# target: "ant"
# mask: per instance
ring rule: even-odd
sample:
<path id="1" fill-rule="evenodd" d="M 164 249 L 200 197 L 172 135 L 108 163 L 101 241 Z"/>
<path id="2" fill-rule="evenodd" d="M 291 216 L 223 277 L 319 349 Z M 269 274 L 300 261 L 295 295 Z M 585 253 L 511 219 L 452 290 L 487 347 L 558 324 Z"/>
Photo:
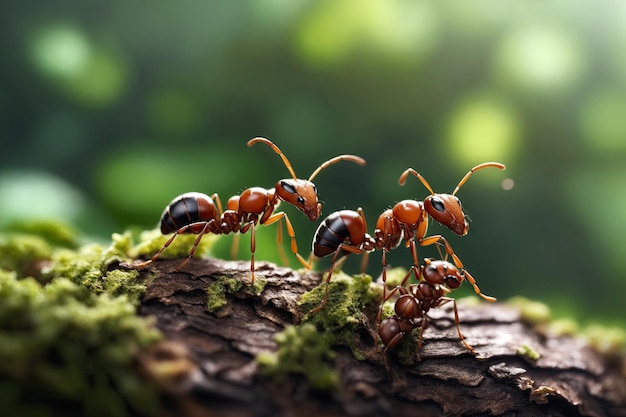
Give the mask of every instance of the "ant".
<path id="1" fill-rule="evenodd" d="M 339 254 L 346 255 L 352 253 L 356 254 L 367 253 L 376 250 L 383 250 L 383 274 L 386 275 L 386 252 L 398 246 L 402 240 L 403 232 L 398 222 L 392 217 L 391 208 L 382 213 L 377 219 L 375 237 L 370 236 L 367 232 L 366 221 L 363 210 L 359 207 L 357 211 L 347 210 L 336 211 L 327 216 L 315 232 L 312 248 L 313 255 L 317 257 L 323 257 L 334 254 L 331 263 L 331 267 L 326 279 L 324 296 L 319 306 L 311 310 L 310 314 L 315 313 L 323 308 L 327 301 L 328 289 Z"/>
<path id="2" fill-rule="evenodd" d="M 450 229 L 458 235 L 463 236 L 468 233 L 469 225 L 459 199 L 456 194 L 474 172 L 487 167 L 506 168 L 503 164 L 495 162 L 485 162 L 474 167 L 462 178 L 452 194 L 436 194 L 424 177 L 410 167 L 404 171 L 399 178 L 400 185 L 404 185 L 409 174 L 415 175 L 424 185 L 431 194 L 422 201 L 412 200 L 403 200 L 383 212 L 378 218 L 373 238 L 366 233 L 366 220 L 361 208 L 357 211 L 345 210 L 332 213 L 319 226 L 314 237 L 312 251 L 315 256 L 324 257 L 334 253 L 326 282 L 326 287 L 322 303 L 309 313 L 314 313 L 322 309 L 327 301 L 328 288 L 339 253 L 346 254 L 353 253 L 357 254 L 366 253 L 376 250 L 382 250 L 382 263 L 383 299 L 387 299 L 386 276 L 386 253 L 399 246 L 404 238 L 411 252 L 413 263 L 405 279 L 413 272 L 418 280 L 419 261 L 417 256 L 416 241 L 421 247 L 440 243 L 445 247 L 446 256 L 451 256 L 456 267 L 463 270 L 463 264 L 443 235 L 426 236 L 428 227 L 429 216 Z M 468 275 L 468 279 L 477 294 L 485 300 L 492 302 L 497 300 L 481 292 L 474 278 Z"/>
<path id="3" fill-rule="evenodd" d="M 434 260 L 426 257 L 423 264 L 419 268 L 419 275 L 423 278 L 419 283 L 410 285 L 407 290 L 404 286 L 404 282 L 399 286 L 395 288 L 383 302 L 390 298 L 397 289 L 401 294 L 396 300 L 394 306 L 395 315 L 382 320 L 378 328 L 378 333 L 385 346 L 385 350 L 396 347 L 406 335 L 419 327 L 420 331 L 417 349 L 421 348 L 423 341 L 423 333 L 428 328 L 429 320 L 427 314 L 431 308 L 438 307 L 449 302 L 453 303 L 455 323 L 459 338 L 464 346 L 470 353 L 474 353 L 474 349 L 465 339 L 460 330 L 459 324 L 460 322 L 455 298 L 447 297 L 446 294 L 459 287 L 465 279 L 472 276 L 465 270 L 460 270 L 453 264 L 444 260 Z"/>
<path id="4" fill-rule="evenodd" d="M 133 266 L 137 268 L 143 268 L 156 260 L 178 235 L 189 233 L 198 235 L 187 257 L 175 270 L 179 270 L 193 257 L 195 250 L 205 233 L 223 234 L 236 233 L 245 234 L 249 229 L 251 233 L 251 262 L 250 267 L 252 285 L 255 279 L 255 261 L 254 257 L 256 245 L 255 228 L 257 224 L 268 225 L 278 222 L 277 244 L 282 244 L 282 225 L 279 221 L 284 220 L 291 243 L 291 250 L 305 268 L 310 269 L 311 265 L 298 252 L 294 229 L 286 213 L 282 212 L 273 213 L 280 201 L 284 201 L 300 210 L 312 221 L 317 220 L 321 214 L 322 205 L 319 201 L 316 187 L 312 180 L 325 168 L 343 160 L 354 162 L 363 166 L 366 160 L 354 155 L 339 155 L 324 162 L 315 170 L 307 180 L 298 179 L 288 159 L 276 145 L 266 138 L 256 137 L 246 143 L 250 147 L 257 143 L 266 144 L 280 156 L 292 178 L 279 180 L 272 189 L 257 187 L 247 188 L 239 195 L 231 197 L 227 202 L 227 209 L 223 211 L 221 201 L 217 193 L 210 196 L 196 192 L 190 192 L 178 196 L 166 207 L 161 217 L 160 229 L 163 234 L 174 233 L 151 259 Z"/>

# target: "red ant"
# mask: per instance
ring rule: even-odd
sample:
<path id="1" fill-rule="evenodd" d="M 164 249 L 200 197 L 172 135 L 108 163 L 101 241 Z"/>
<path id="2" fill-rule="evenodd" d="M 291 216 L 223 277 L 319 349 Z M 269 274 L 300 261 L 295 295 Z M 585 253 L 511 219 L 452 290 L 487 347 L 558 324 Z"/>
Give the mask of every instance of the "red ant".
<path id="1" fill-rule="evenodd" d="M 312 248 L 313 255 L 317 257 L 324 257 L 333 254 L 330 271 L 327 276 L 325 290 L 322 303 L 309 312 L 314 313 L 322 309 L 326 304 L 329 285 L 335 268 L 337 259 L 340 253 L 346 255 L 351 253 L 358 254 L 375 250 L 383 250 L 383 274 L 387 273 L 385 253 L 398 246 L 402 239 L 403 233 L 398 222 L 393 217 L 390 209 L 385 211 L 379 216 L 376 226 L 375 238 L 371 237 L 367 232 L 366 220 L 362 209 L 358 207 L 358 211 L 348 210 L 336 211 L 327 216 L 318 228 L 314 236 Z"/>
<path id="2" fill-rule="evenodd" d="M 418 270 L 419 264 L 415 242 L 422 246 L 437 244 L 443 244 L 447 256 L 451 256 L 456 267 L 463 270 L 463 264 L 445 238 L 441 235 L 426 236 L 429 216 L 463 237 L 468 233 L 469 225 L 459 199 L 455 195 L 475 171 L 488 167 L 505 168 L 503 164 L 495 162 L 486 162 L 473 167 L 460 181 L 452 194 L 436 194 L 425 179 L 412 168 L 405 170 L 399 178 L 399 184 L 403 186 L 409 174 L 415 175 L 432 194 L 422 201 L 410 200 L 403 200 L 383 212 L 377 220 L 374 238 L 367 234 L 366 222 L 363 212 L 359 207 L 357 212 L 350 210 L 345 210 L 332 213 L 318 227 L 313 242 L 313 256 L 324 257 L 334 253 L 326 282 L 326 287 L 322 303 L 310 312 L 317 312 L 326 305 L 328 288 L 339 253 L 344 254 L 370 252 L 374 250 L 383 250 L 382 261 L 383 299 L 387 299 L 386 288 L 386 253 L 400 245 L 403 238 L 411 252 L 413 264 L 405 279 L 413 272 L 419 281 Z M 468 279 L 477 294 L 487 301 L 494 302 L 495 298 L 482 294 L 473 277 L 468 274 Z"/>
<path id="3" fill-rule="evenodd" d="M 395 300 L 394 309 L 395 315 L 382 320 L 378 328 L 379 335 L 386 349 L 396 347 L 406 335 L 415 329 L 420 328 L 420 333 L 417 348 L 421 348 L 423 340 L 423 334 L 430 322 L 427 314 L 429 310 L 449 302 L 453 302 L 453 307 L 455 319 L 455 325 L 460 339 L 464 346 L 470 353 L 474 353 L 473 347 L 469 345 L 460 331 L 457 305 L 455 299 L 445 295 L 451 291 L 459 287 L 465 279 L 472 276 L 465 270 L 461 271 L 448 261 L 425 258 L 423 263 L 419 268 L 419 274 L 423 279 L 419 283 L 410 285 L 408 289 L 403 286 L 404 282 L 390 293 L 387 299 L 397 290 L 402 294 Z"/>
<path id="4" fill-rule="evenodd" d="M 281 200 L 293 205 L 312 221 L 317 220 L 321 213 L 322 205 L 319 201 L 315 184 L 312 181 L 321 170 L 342 160 L 351 161 L 361 165 L 365 165 L 365 160 L 355 155 L 339 155 L 324 162 L 315 170 L 307 180 L 298 179 L 289 161 L 279 148 L 268 139 L 258 137 L 248 141 L 247 145 L 251 146 L 257 143 L 264 143 L 274 150 L 282 159 L 292 178 L 279 180 L 271 190 L 258 187 L 248 188 L 239 195 L 231 197 L 227 203 L 227 210 L 223 211 L 219 196 L 215 193 L 210 197 L 202 193 L 192 192 L 183 194 L 175 198 L 165 209 L 161 217 L 160 229 L 163 234 L 174 233 L 151 259 L 134 266 L 141 269 L 156 260 L 160 255 L 174 240 L 180 234 L 190 233 L 198 235 L 187 257 L 175 270 L 180 269 L 192 258 L 196 248 L 205 233 L 223 234 L 251 232 L 251 280 L 254 284 L 254 257 L 256 245 L 255 234 L 255 224 L 268 225 L 278 222 L 278 234 L 277 241 L 280 248 L 282 232 L 281 219 L 285 222 L 288 234 L 291 239 L 291 250 L 305 268 L 310 268 L 310 264 L 298 252 L 294 229 L 286 213 L 282 212 L 274 213 Z"/>

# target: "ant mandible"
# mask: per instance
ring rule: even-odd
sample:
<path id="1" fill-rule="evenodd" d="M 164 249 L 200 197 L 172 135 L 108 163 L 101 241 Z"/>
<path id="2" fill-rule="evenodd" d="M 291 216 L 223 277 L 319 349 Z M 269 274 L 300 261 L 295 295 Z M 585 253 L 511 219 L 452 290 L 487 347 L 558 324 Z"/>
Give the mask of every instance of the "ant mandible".
<path id="1" fill-rule="evenodd" d="M 390 298 L 397 289 L 401 294 L 394 303 L 394 316 L 383 319 L 378 328 L 378 333 L 386 349 L 394 348 L 401 342 L 404 337 L 415 329 L 420 328 L 419 339 L 417 349 L 421 348 L 423 341 L 423 334 L 429 324 L 429 318 L 427 314 L 430 309 L 452 302 L 455 320 L 455 324 L 460 341 L 470 353 L 474 353 L 474 349 L 465 339 L 460 330 L 460 323 L 456 301 L 454 298 L 446 296 L 450 291 L 459 287 L 467 277 L 468 281 L 471 276 L 468 271 L 457 269 L 455 265 L 445 260 L 433 260 L 426 257 L 418 272 L 422 279 L 419 283 L 410 285 L 408 289 L 404 287 L 405 281 L 393 290 L 383 302 Z"/>
<path id="2" fill-rule="evenodd" d="M 160 229 L 163 234 L 174 233 L 151 259 L 133 266 L 137 268 L 143 268 L 155 261 L 178 235 L 190 233 L 198 235 L 191 248 L 188 256 L 175 270 L 180 269 L 192 258 L 197 247 L 205 233 L 223 234 L 251 232 L 251 262 L 250 267 L 252 285 L 255 279 L 255 260 L 254 256 L 256 247 L 255 228 L 256 224 L 269 225 L 279 221 L 277 243 L 281 245 L 281 219 L 285 222 L 288 234 L 291 240 L 291 250 L 305 268 L 310 269 L 311 265 L 298 252 L 294 229 L 286 213 L 282 212 L 273 213 L 282 200 L 295 207 L 303 213 L 312 221 L 317 220 L 321 213 L 322 205 L 318 199 L 316 186 L 312 181 L 324 168 L 343 160 L 354 162 L 363 166 L 366 160 L 354 155 L 339 155 L 324 162 L 315 170 L 307 180 L 298 179 L 288 159 L 276 145 L 266 138 L 257 137 L 250 140 L 246 145 L 251 146 L 257 143 L 266 144 L 279 155 L 292 177 L 292 178 L 278 180 L 274 188 L 266 189 L 259 187 L 248 188 L 239 195 L 231 197 L 227 203 L 227 209 L 223 211 L 221 202 L 217 193 L 210 196 L 195 192 L 185 193 L 175 198 L 165 209 L 161 217 Z"/>
<path id="3" fill-rule="evenodd" d="M 321 304 L 309 313 L 314 313 L 322 309 L 327 301 L 328 288 L 339 253 L 346 254 L 353 253 L 357 254 L 366 253 L 376 250 L 382 250 L 382 265 L 383 299 L 387 299 L 386 278 L 386 253 L 399 246 L 404 238 L 411 252 L 413 263 L 404 281 L 414 272 L 418 280 L 419 264 L 415 242 L 422 246 L 443 243 L 447 256 L 451 256 L 454 263 L 459 269 L 463 269 L 463 264 L 445 238 L 440 235 L 426 236 L 429 216 L 449 228 L 458 235 L 466 235 L 469 227 L 459 199 L 456 194 L 473 172 L 487 167 L 506 168 L 503 164 L 495 162 L 486 162 L 473 167 L 460 181 L 452 194 L 435 194 L 426 180 L 412 168 L 407 169 L 399 178 L 400 186 L 404 184 L 409 173 L 417 176 L 431 193 L 424 201 L 404 200 L 394 205 L 392 209 L 385 210 L 378 218 L 373 239 L 367 232 L 366 221 L 361 207 L 358 211 L 344 210 L 332 213 L 320 224 L 313 239 L 312 252 L 317 257 L 324 257 L 333 254 L 330 270 L 327 276 L 325 292 Z M 474 278 L 468 275 L 468 279 L 477 294 L 487 301 L 494 302 L 495 298 L 482 294 Z"/>

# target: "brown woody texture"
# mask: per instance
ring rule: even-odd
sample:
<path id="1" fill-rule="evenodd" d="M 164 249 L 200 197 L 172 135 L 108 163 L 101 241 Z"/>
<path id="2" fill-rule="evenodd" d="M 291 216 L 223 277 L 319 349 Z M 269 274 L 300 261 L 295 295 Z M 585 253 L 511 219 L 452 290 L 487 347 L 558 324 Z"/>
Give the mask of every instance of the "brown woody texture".
<path id="1" fill-rule="evenodd" d="M 227 296 L 227 305 L 213 313 L 207 311 L 207 286 L 224 275 L 249 283 L 249 262 L 194 259 L 180 271 L 174 271 L 180 260 L 157 261 L 147 273 L 154 274 L 140 307 L 141 314 L 154 316 L 166 339 L 143 362 L 146 369 L 168 366 L 176 370 L 164 386 L 168 394 L 167 410 L 172 415 L 205 416 L 482 416 L 626 416 L 626 374 L 623 355 L 601 355 L 577 337 L 547 335 L 536 331 L 533 325 L 524 321 L 519 311 L 502 303 L 459 306 L 461 331 L 477 351 L 473 356 L 459 343 L 450 305 L 431 311 L 432 323 L 424 335 L 424 344 L 414 361 L 401 361 L 396 351 L 387 351 L 388 370 L 383 359 L 384 352 L 375 338 L 373 314 L 363 316 L 354 335 L 353 346 L 332 346 L 339 384 L 334 390 L 322 390 L 311 387 L 306 377 L 298 374 L 278 378 L 264 374 L 256 359 L 258 353 L 278 349 L 274 337 L 287 326 L 300 324 L 305 312 L 299 304 L 299 296 L 319 284 L 322 273 L 302 273 L 263 262 L 257 263 L 257 278 L 266 281 L 263 291 L 255 295 L 247 285 Z M 518 349 L 529 346 L 540 356 L 536 360 Z M 366 354 L 364 358 L 354 358 L 354 346 Z"/>

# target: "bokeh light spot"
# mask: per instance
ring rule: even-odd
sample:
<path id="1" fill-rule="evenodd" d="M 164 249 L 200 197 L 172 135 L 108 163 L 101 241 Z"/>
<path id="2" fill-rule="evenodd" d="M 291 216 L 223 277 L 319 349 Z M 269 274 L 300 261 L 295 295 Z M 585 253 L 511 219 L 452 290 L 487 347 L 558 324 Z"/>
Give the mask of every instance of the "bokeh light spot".
<path id="1" fill-rule="evenodd" d="M 69 79 L 82 72 L 87 64 L 91 52 L 91 48 L 83 33 L 76 28 L 70 25 L 56 25 L 42 30 L 35 35 L 31 47 L 34 61 L 39 70 L 47 75 L 64 79 Z"/>
<path id="2" fill-rule="evenodd" d="M 86 202 L 80 192 L 64 181 L 48 173 L 33 171 L 4 171 L 0 177 L 0 226 L 17 221 L 30 221 L 46 219 L 63 219 L 75 224 L 86 207 Z"/>
<path id="3" fill-rule="evenodd" d="M 513 189 L 515 184 L 513 179 L 511 178 L 504 178 L 506 179 L 502 180 L 501 185 L 502 189 L 506 191 L 509 191 Z"/>
<path id="4" fill-rule="evenodd" d="M 507 106 L 498 100 L 487 96 L 480 96 L 466 100 L 453 112 L 449 121 L 447 140 L 448 148 L 447 153 L 451 154 L 454 158 L 464 166 L 492 160 L 497 161 L 508 161 L 515 153 L 519 144 L 519 125 L 516 114 Z"/>
<path id="5" fill-rule="evenodd" d="M 494 69 L 496 77 L 505 84 L 535 94 L 548 94 L 565 90 L 577 82 L 583 73 L 586 65 L 586 56 L 580 44 L 574 39 L 572 34 L 564 31 L 553 25 L 547 26 L 536 25 L 524 27 L 512 31 L 502 39 L 495 53 L 494 60 Z"/>
<path id="6" fill-rule="evenodd" d="M 111 49 L 99 45 L 93 44 L 81 30 L 69 24 L 55 24 L 47 27 L 39 31 L 34 35 L 31 46 L 31 51 L 35 67 L 46 77 L 63 93 L 84 104 L 100 106 L 109 104 L 121 96 L 124 90 L 128 74 L 126 62 Z"/>
<path id="7" fill-rule="evenodd" d="M 415 55 L 422 55 L 431 50 L 435 40 L 438 24 L 438 17 L 428 2 L 385 2 L 356 0 L 334 1 L 327 0 L 316 3 L 313 11 L 306 15 L 296 32 L 295 41 L 297 51 L 306 62 L 319 66 L 330 66 L 342 63 L 356 52 L 372 53 L 390 58 L 399 58 L 406 60 Z"/>

